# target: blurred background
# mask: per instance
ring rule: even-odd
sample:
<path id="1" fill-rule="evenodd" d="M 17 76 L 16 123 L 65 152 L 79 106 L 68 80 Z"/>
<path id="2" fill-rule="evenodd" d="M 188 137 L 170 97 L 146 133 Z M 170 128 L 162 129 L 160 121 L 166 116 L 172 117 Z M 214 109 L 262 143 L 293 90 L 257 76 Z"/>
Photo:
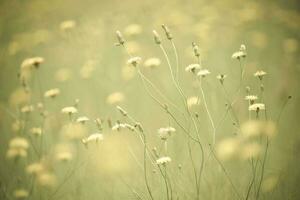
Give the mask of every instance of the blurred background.
<path id="1" fill-rule="evenodd" d="M 119 104 L 136 119 L 141 122 L 148 131 L 150 148 L 159 147 L 158 128 L 171 125 L 180 130 L 169 116 L 165 114 L 146 93 L 134 68 L 127 65 L 128 56 L 123 48 L 114 46 L 117 41 L 115 33 L 119 29 L 126 39 L 128 51 L 133 55 L 142 57 L 142 71 L 150 79 L 171 99 L 179 105 L 180 99 L 172 83 L 163 54 L 153 40 L 152 30 L 158 30 L 171 60 L 175 65 L 175 58 L 170 44 L 164 36 L 161 24 L 167 24 L 172 32 L 179 53 L 180 71 L 180 82 L 187 96 L 195 96 L 200 95 L 191 75 L 184 72 L 185 67 L 196 61 L 193 55 L 192 42 L 199 44 L 203 65 L 212 72 L 204 86 L 213 118 L 218 121 L 225 111 L 225 98 L 219 83 L 215 77 L 219 74 L 227 74 L 226 86 L 231 97 L 239 82 L 239 62 L 231 58 L 232 53 L 238 51 L 241 44 L 245 44 L 247 48 L 247 57 L 245 61 L 245 76 L 247 80 L 245 84 L 253 88 L 253 93 L 259 93 L 259 85 L 253 74 L 258 70 L 266 71 L 267 75 L 264 79 L 264 99 L 268 107 L 269 117 L 275 121 L 288 96 L 292 96 L 282 114 L 278 127 L 278 133 L 271 143 L 265 172 L 270 184 L 266 183 L 264 199 L 300 199 L 298 186 L 300 178 L 299 164 L 300 142 L 299 130 L 300 97 L 299 93 L 300 61 L 300 4 L 299 0 L 247 1 L 223 0 L 195 0 L 191 1 L 175 0 L 128 0 L 124 1 L 112 0 L 62 0 L 43 1 L 39 0 L 0 0 L 0 133 L 0 179 L 1 195 L 5 199 L 4 193 L 12 194 L 15 188 L 28 188 L 33 181 L 24 172 L 24 166 L 38 160 L 38 156 L 28 154 L 28 159 L 18 164 L 5 158 L 10 139 L 17 135 L 21 121 L 19 109 L 30 101 L 34 106 L 41 101 L 40 96 L 46 91 L 53 88 L 60 88 L 60 94 L 54 99 L 45 99 L 44 103 L 49 115 L 44 122 L 44 152 L 48 160 L 52 160 L 54 154 L 61 146 L 77 153 L 81 158 L 68 164 L 51 162 L 51 169 L 57 176 L 56 185 L 63 186 L 57 191 L 53 189 L 43 189 L 41 197 L 36 192 L 33 199 L 136 199 L 133 189 L 146 197 L 142 173 L 137 161 L 142 159 L 142 146 L 131 131 L 119 132 L 112 132 L 105 123 L 103 131 L 105 142 L 98 147 L 85 148 L 84 146 L 67 142 L 65 137 L 76 137 L 71 134 L 63 137 L 63 126 L 68 122 L 68 118 L 60 113 L 63 107 L 74 105 L 76 99 L 79 99 L 79 115 L 85 115 L 92 119 L 99 118 L 113 121 L 124 120 L 115 108 Z M 181 199 L 190 199 L 192 175 L 187 152 L 186 143 L 181 143 L 183 136 L 179 131 L 169 145 L 174 177 L 180 182 L 177 191 Z M 228 189 L 224 175 L 220 171 L 215 174 L 208 174 L 202 190 L 204 199 L 234 199 L 229 195 L 224 195 Z M 22 62 L 27 58 L 39 56 L 45 59 L 38 72 L 30 78 L 30 97 L 23 92 L 18 75 Z M 235 183 L 250 173 L 250 168 L 245 169 L 241 161 L 233 161 L 224 162 Z M 228 117 L 217 131 L 217 141 L 236 135 L 236 133 Z M 201 115 L 203 138 L 209 138 L 209 122 L 201 104 L 194 109 Z M 37 112 L 27 119 L 25 132 L 29 132 L 30 127 L 39 126 L 42 120 Z M 247 119 L 247 103 L 241 100 L 235 108 L 242 122 Z M 150 67 L 144 64 L 145 60 L 154 56 L 162 61 L 159 66 Z M 88 135 L 98 130 L 91 122 L 83 132 Z M 77 165 L 79 169 L 63 184 L 66 179 L 64 174 L 68 174 Z M 154 191 L 158 194 L 164 190 L 160 186 Z M 182 166 L 183 173 L 178 171 L 177 165 Z M 40 143 L 32 138 L 31 145 Z M 154 185 L 156 175 L 152 176 Z M 74 132 L 78 132 L 76 126 Z M 216 176 L 214 180 L 209 179 Z"/>

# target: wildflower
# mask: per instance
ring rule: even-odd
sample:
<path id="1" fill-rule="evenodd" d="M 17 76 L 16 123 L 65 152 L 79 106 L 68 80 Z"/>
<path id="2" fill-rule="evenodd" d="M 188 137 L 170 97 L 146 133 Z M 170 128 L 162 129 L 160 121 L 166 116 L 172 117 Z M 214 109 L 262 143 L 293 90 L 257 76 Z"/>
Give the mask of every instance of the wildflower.
<path id="1" fill-rule="evenodd" d="M 29 164 L 26 168 L 26 172 L 31 175 L 38 175 L 45 170 L 45 166 L 41 163 L 40 162 L 37 162 Z"/>
<path id="2" fill-rule="evenodd" d="M 85 124 L 85 122 L 89 121 L 89 118 L 85 116 L 80 116 L 82 117 L 78 117 L 76 121 L 76 122 L 80 123 Z"/>
<path id="3" fill-rule="evenodd" d="M 242 51 L 238 51 L 234 53 L 233 52 L 232 58 L 235 59 L 240 59 L 246 57 L 246 53 Z"/>
<path id="4" fill-rule="evenodd" d="M 210 74 L 210 71 L 206 69 L 201 69 L 197 74 L 197 76 L 205 77 Z"/>
<path id="5" fill-rule="evenodd" d="M 173 38 L 172 34 L 170 32 L 169 28 L 163 24 L 162 27 L 165 32 L 166 36 L 168 40 L 172 40 Z"/>
<path id="6" fill-rule="evenodd" d="M 77 113 L 78 111 L 75 107 L 71 106 L 69 107 L 65 107 L 60 111 L 64 114 L 68 114 L 71 115 Z"/>
<path id="7" fill-rule="evenodd" d="M 260 70 L 256 72 L 255 71 L 254 76 L 259 78 L 261 81 L 263 78 L 267 73 L 265 72 L 266 71 Z"/>
<path id="8" fill-rule="evenodd" d="M 125 40 L 122 35 L 120 31 L 116 31 L 117 39 L 118 39 L 118 43 L 115 45 L 124 45 L 125 41 Z"/>
<path id="9" fill-rule="evenodd" d="M 193 97 L 189 97 L 187 100 L 187 104 L 189 108 L 190 108 L 195 105 L 198 105 L 200 101 L 200 99 L 196 96 L 191 96 Z"/>
<path id="10" fill-rule="evenodd" d="M 220 82 L 223 86 L 224 81 L 227 76 L 228 75 L 220 74 L 217 76 L 217 78 Z"/>
<path id="11" fill-rule="evenodd" d="M 190 72 L 194 73 L 197 71 L 195 70 L 200 70 L 201 68 L 202 67 L 198 64 L 192 64 L 188 65 L 185 69 L 186 72 Z"/>
<path id="12" fill-rule="evenodd" d="M 31 105 L 27 105 L 21 108 L 21 110 L 22 113 L 29 113 L 33 111 L 34 109 L 35 108 Z"/>
<path id="13" fill-rule="evenodd" d="M 16 199 L 25 199 L 29 196 L 29 192 L 27 190 L 23 189 L 16 189 L 18 190 L 14 190 L 13 194 Z"/>
<path id="14" fill-rule="evenodd" d="M 136 24 L 131 24 L 127 26 L 124 31 L 125 35 L 130 36 L 134 36 L 138 35 L 142 33 L 142 27 L 140 25 Z"/>
<path id="15" fill-rule="evenodd" d="M 167 157 L 160 157 L 160 158 L 156 160 L 156 164 L 159 165 L 164 165 L 165 167 L 166 164 L 171 162 L 171 158 L 166 156 Z"/>
<path id="16" fill-rule="evenodd" d="M 82 143 L 86 145 L 91 142 L 95 142 L 98 143 L 98 142 L 103 140 L 104 139 L 103 134 L 97 133 L 93 133 L 95 134 L 92 134 L 86 138 L 84 138 L 82 139 Z"/>
<path id="17" fill-rule="evenodd" d="M 121 92 L 116 92 L 109 94 L 106 99 L 106 101 L 107 103 L 112 105 L 113 104 L 119 103 L 123 101 L 125 98 L 124 94 Z"/>
<path id="18" fill-rule="evenodd" d="M 64 31 L 70 30 L 74 28 L 76 25 L 76 21 L 72 20 L 68 20 L 61 22 L 60 27 L 60 28 L 63 32 Z"/>
<path id="19" fill-rule="evenodd" d="M 246 101 L 247 99 L 250 103 L 250 105 L 254 104 L 255 100 L 256 100 L 259 98 L 255 95 L 247 95 L 245 98 Z"/>
<path id="20" fill-rule="evenodd" d="M 135 129 L 135 127 L 129 124 L 125 123 L 116 123 L 112 128 L 113 131 L 116 131 L 114 130 L 120 131 L 120 129 L 125 128 L 129 129 L 130 131 L 134 131 Z"/>
<path id="21" fill-rule="evenodd" d="M 51 89 L 47 91 L 44 93 L 44 97 L 49 98 L 54 98 L 60 94 L 60 90 L 57 88 L 53 88 L 55 89 Z"/>
<path id="22" fill-rule="evenodd" d="M 44 187 L 52 187 L 56 184 L 57 180 L 56 176 L 52 173 L 50 172 L 46 172 L 46 171 L 44 172 L 39 175 L 38 174 L 37 180 L 38 184 L 39 184 Z"/>
<path id="23" fill-rule="evenodd" d="M 141 57 L 134 57 L 130 58 L 127 62 L 128 64 L 133 66 L 136 67 L 141 61 L 142 60 Z"/>
<path id="24" fill-rule="evenodd" d="M 256 111 L 265 110 L 265 104 L 261 103 L 256 103 L 249 106 L 249 111 Z"/>
<path id="25" fill-rule="evenodd" d="M 26 59 L 22 62 L 21 67 L 21 69 L 32 69 L 33 67 L 35 68 L 39 68 L 40 64 L 44 62 L 44 58 L 40 57 L 33 57 L 31 58 Z"/>
<path id="26" fill-rule="evenodd" d="M 23 158 L 27 157 L 27 151 L 25 149 L 21 149 L 9 148 L 6 154 L 6 156 L 8 159 Z"/>
<path id="27" fill-rule="evenodd" d="M 30 129 L 31 134 L 33 134 L 35 136 L 41 136 L 42 132 L 42 129 L 39 127 L 34 127 Z"/>
<path id="28" fill-rule="evenodd" d="M 161 63 L 161 60 L 158 58 L 151 58 L 147 59 L 144 63 L 144 66 L 150 68 L 158 67 Z"/>
<path id="29" fill-rule="evenodd" d="M 238 59 L 238 60 L 242 58 L 245 58 L 247 54 L 246 53 L 246 47 L 243 43 L 240 47 L 239 51 L 238 51 L 234 53 L 233 52 L 232 58 L 234 59 Z"/>
<path id="30" fill-rule="evenodd" d="M 9 143 L 9 148 L 14 149 L 26 149 L 24 150 L 28 149 L 29 145 L 28 141 L 25 138 L 21 137 L 16 137 L 12 139 L 11 140 Z"/>
<path id="31" fill-rule="evenodd" d="M 161 43 L 161 39 L 158 33 L 156 32 L 158 31 L 153 30 L 154 40 L 156 44 L 160 45 Z"/>
<path id="32" fill-rule="evenodd" d="M 67 151 L 63 152 L 61 152 L 57 153 L 56 158 L 59 162 L 60 161 L 66 162 L 72 160 L 73 156 L 71 152 Z"/>
<path id="33" fill-rule="evenodd" d="M 172 127 L 164 127 L 166 128 L 162 128 L 158 129 L 158 132 L 160 139 L 165 140 L 167 140 L 171 135 L 173 133 L 177 130 L 176 129 Z"/>

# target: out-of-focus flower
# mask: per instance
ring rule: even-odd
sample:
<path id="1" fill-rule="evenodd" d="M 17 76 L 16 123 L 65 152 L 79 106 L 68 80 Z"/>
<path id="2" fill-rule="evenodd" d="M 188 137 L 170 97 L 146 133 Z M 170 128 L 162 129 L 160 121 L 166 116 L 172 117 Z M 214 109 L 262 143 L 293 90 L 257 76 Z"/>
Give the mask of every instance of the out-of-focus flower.
<path id="1" fill-rule="evenodd" d="M 117 104 L 122 102 L 125 98 L 124 94 L 121 92 L 113 92 L 115 93 L 111 93 L 110 96 L 109 94 L 106 100 L 107 103 L 112 105 L 113 104 Z"/>
<path id="2" fill-rule="evenodd" d="M 44 58 L 40 57 L 31 57 L 33 58 L 28 58 L 23 61 L 21 65 L 21 69 L 27 70 L 26 69 L 38 68 L 40 65 L 41 64 L 44 62 Z"/>
<path id="3" fill-rule="evenodd" d="M 38 175 L 37 180 L 38 184 L 44 187 L 51 187 L 55 186 L 56 182 L 57 184 L 57 179 L 55 175 L 53 173 L 45 171 L 45 172 L 42 173 Z"/>
<path id="4" fill-rule="evenodd" d="M 240 140 L 237 138 L 228 138 L 221 141 L 217 144 L 217 154 L 219 158 L 223 160 L 227 160 L 233 158 L 236 154 L 238 151 L 240 144 Z"/>
<path id="5" fill-rule="evenodd" d="M 152 57 L 154 58 L 149 58 L 144 62 L 144 66 L 148 68 L 154 68 L 160 66 L 161 62 L 162 61 L 158 58 Z"/>
<path id="6" fill-rule="evenodd" d="M 30 129 L 31 134 L 35 136 L 41 136 L 42 132 L 42 129 L 39 127 L 34 127 Z"/>
<path id="7" fill-rule="evenodd" d="M 67 20 L 62 22 L 61 21 L 60 28 L 63 32 L 64 31 L 70 30 L 74 28 L 75 26 L 76 28 L 76 21 L 72 20 Z"/>
<path id="8" fill-rule="evenodd" d="M 210 71 L 206 69 L 202 69 L 198 71 L 200 72 L 197 73 L 197 76 L 205 77 L 210 74 Z"/>
<path id="9" fill-rule="evenodd" d="M 79 123 L 86 124 L 84 123 L 90 120 L 89 118 L 85 116 L 80 116 L 82 117 L 78 117 L 76 121 Z"/>
<path id="10" fill-rule="evenodd" d="M 60 94 L 60 90 L 57 88 L 53 88 L 55 89 L 51 89 L 47 91 L 44 93 L 44 97 L 49 98 L 54 98 Z"/>
<path id="11" fill-rule="evenodd" d="M 190 109 L 192 107 L 199 104 L 200 103 L 200 99 L 196 96 L 191 96 L 193 97 L 189 97 L 187 100 L 187 104 Z"/>
<path id="12" fill-rule="evenodd" d="M 162 127 L 164 128 L 159 128 L 158 130 L 158 134 L 160 138 L 160 139 L 165 140 L 167 140 L 172 134 L 173 133 L 177 130 L 176 129 L 172 127 Z"/>
<path id="13" fill-rule="evenodd" d="M 117 131 L 115 130 L 120 131 L 122 129 L 129 129 L 130 131 L 134 131 L 135 129 L 135 127 L 129 124 L 125 123 L 116 123 L 112 128 L 113 131 Z"/>
<path id="14" fill-rule="evenodd" d="M 100 141 L 104 140 L 103 134 L 99 133 L 96 133 L 92 134 L 86 138 L 84 138 L 82 139 L 82 143 L 85 145 L 87 145 L 92 142 L 98 143 Z"/>
<path id="15" fill-rule="evenodd" d="M 244 144 L 241 151 L 241 158 L 245 160 L 246 160 L 257 157 L 261 152 L 262 148 L 260 147 L 262 146 L 256 143 L 251 143 L 249 144 Z"/>
<path id="16" fill-rule="evenodd" d="M 71 106 L 69 107 L 65 107 L 60 111 L 64 114 L 69 114 L 69 115 L 77 113 L 78 111 L 75 107 Z"/>
<path id="17" fill-rule="evenodd" d="M 142 33 L 142 27 L 140 25 L 136 24 L 131 24 L 129 25 L 125 28 L 124 33 L 126 36 L 136 36 Z"/>
<path id="18" fill-rule="evenodd" d="M 16 189 L 15 191 L 14 189 L 13 196 L 17 199 L 25 199 L 29 196 L 29 192 L 27 190 L 23 189 Z"/>
<path id="19" fill-rule="evenodd" d="M 28 149 L 29 145 L 28 141 L 25 138 L 21 137 L 16 137 L 12 139 L 11 139 L 9 143 L 9 148 L 16 149 L 26 149 L 24 150 Z"/>
<path id="20" fill-rule="evenodd" d="M 26 172 L 31 175 L 35 175 L 36 176 L 43 172 L 45 170 L 45 166 L 40 162 L 37 162 L 29 164 L 26 168 Z"/>
<path id="21" fill-rule="evenodd" d="M 24 113 L 29 113 L 34 111 L 34 109 L 33 105 L 25 105 L 27 106 L 23 106 L 21 109 L 21 112 Z"/>

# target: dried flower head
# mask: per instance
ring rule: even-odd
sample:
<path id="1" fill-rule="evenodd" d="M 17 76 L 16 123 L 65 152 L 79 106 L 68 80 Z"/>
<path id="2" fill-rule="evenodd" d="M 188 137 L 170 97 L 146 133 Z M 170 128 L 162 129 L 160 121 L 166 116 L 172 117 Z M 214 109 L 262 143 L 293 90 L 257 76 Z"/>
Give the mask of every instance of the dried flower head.
<path id="1" fill-rule="evenodd" d="M 122 129 L 127 129 L 131 131 L 134 131 L 135 129 L 135 127 L 129 124 L 125 123 L 116 123 L 112 128 L 113 131 L 117 131 L 115 130 L 120 131 Z"/>
<path id="2" fill-rule="evenodd" d="M 154 40 L 156 44 L 160 45 L 161 43 L 161 39 L 158 33 L 156 32 L 158 31 L 153 30 Z"/>
<path id="3" fill-rule="evenodd" d="M 247 54 L 246 53 L 246 47 L 243 43 L 240 47 L 239 51 L 238 51 L 234 53 L 233 52 L 232 58 L 234 59 L 238 59 L 238 60 L 242 58 L 245 58 Z"/>
<path id="4" fill-rule="evenodd" d="M 85 145 L 87 145 L 92 142 L 98 143 L 98 142 L 103 140 L 104 138 L 103 134 L 99 133 L 94 133 L 87 137 L 82 139 L 82 143 Z"/>
<path id="5" fill-rule="evenodd" d="M 194 42 L 193 41 L 192 45 L 194 53 L 195 56 L 199 58 L 200 56 L 199 48 L 197 44 Z"/>
<path id="6" fill-rule="evenodd" d="M 172 40 L 173 38 L 173 37 L 169 29 L 166 25 L 163 24 L 162 27 L 165 32 L 166 36 L 168 40 Z"/>
<path id="7" fill-rule="evenodd" d="M 199 105 L 200 101 L 200 97 L 199 99 L 197 96 L 191 96 L 193 97 L 189 97 L 187 100 L 187 104 L 190 109 L 192 106 Z"/>
<path id="8" fill-rule="evenodd" d="M 122 108 L 120 106 L 116 106 L 117 110 L 124 116 L 127 116 L 128 113 Z"/>
<path id="9" fill-rule="evenodd" d="M 53 88 L 55 89 L 51 89 L 47 91 L 44 93 L 44 97 L 49 98 L 54 98 L 60 94 L 60 90 L 57 88 Z"/>
<path id="10" fill-rule="evenodd" d="M 125 41 L 125 40 L 121 32 L 119 30 L 115 32 L 117 33 L 116 34 L 118 41 L 119 42 L 115 45 L 124 45 Z"/>

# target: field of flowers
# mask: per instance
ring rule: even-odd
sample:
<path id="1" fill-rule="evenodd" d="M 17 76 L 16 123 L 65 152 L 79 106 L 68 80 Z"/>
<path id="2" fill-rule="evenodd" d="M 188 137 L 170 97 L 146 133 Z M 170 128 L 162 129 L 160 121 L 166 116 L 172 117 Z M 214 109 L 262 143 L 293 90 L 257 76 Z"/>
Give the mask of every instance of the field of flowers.
<path id="1" fill-rule="evenodd" d="M 181 0 L 128 0 L 124 1 L 88 0 L 54 0 L 50 1 L 34 0 L 2 0 L 0 7 L 0 199 L 55 200 L 117 200 L 121 199 L 158 200 L 293 200 L 300 199 L 298 185 L 300 181 L 300 130 L 299 126 L 300 98 L 300 3 L 296 0 L 252 1 L 218 0 L 193 0 L 188 2 Z"/>

